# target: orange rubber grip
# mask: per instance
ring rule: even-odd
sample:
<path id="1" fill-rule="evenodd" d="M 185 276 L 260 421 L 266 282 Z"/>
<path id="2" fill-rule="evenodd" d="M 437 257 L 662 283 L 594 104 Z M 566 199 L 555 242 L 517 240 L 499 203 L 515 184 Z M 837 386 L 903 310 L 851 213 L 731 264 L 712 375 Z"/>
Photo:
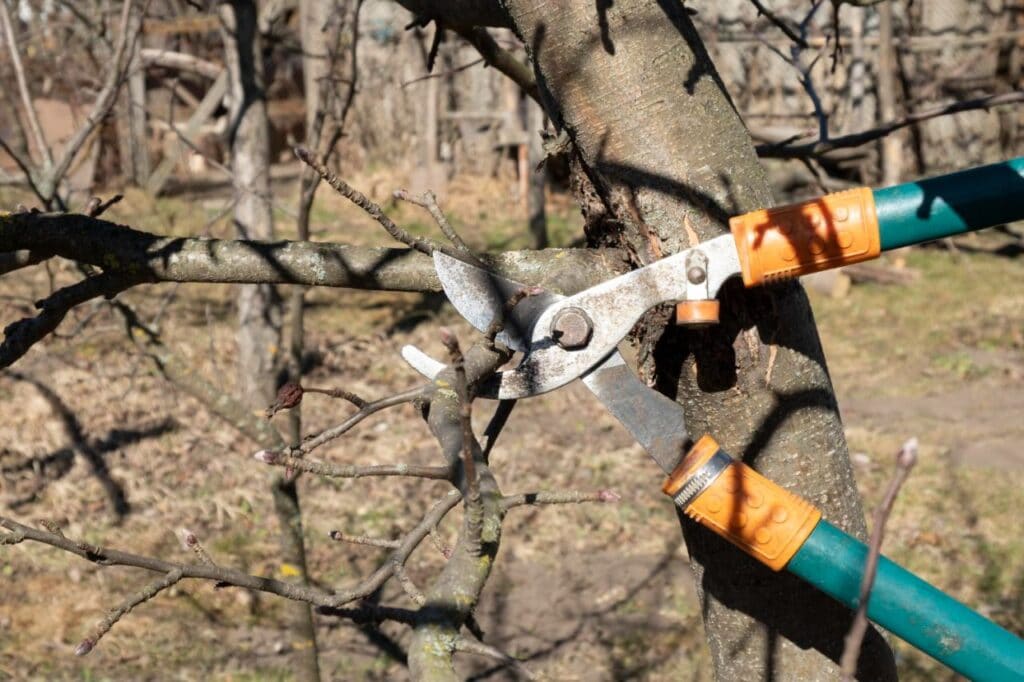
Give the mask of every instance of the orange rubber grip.
<path id="1" fill-rule="evenodd" d="M 871 188 L 858 188 L 820 197 L 810 201 L 747 213 L 730 219 L 730 227 L 737 246 L 744 283 L 748 287 L 872 259 L 880 254 L 879 226 L 873 194 Z"/>
<path id="2" fill-rule="evenodd" d="M 730 462 L 725 469 L 682 509 L 687 515 L 776 571 L 782 570 L 803 544 L 821 518 L 821 512 L 810 503 L 779 486 L 743 463 L 729 458 Z M 700 439 L 666 481 L 662 489 L 682 506 L 679 496 L 685 493 L 687 485 L 720 450 L 716 440 L 706 435 Z"/>

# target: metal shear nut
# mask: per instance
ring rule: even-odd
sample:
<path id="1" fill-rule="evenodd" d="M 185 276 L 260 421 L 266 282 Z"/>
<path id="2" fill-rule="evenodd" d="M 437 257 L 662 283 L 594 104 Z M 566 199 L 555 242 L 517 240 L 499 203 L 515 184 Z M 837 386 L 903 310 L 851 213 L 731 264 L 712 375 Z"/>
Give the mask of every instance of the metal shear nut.
<path id="1" fill-rule="evenodd" d="M 552 337 L 563 349 L 576 349 L 585 347 L 590 341 L 593 331 L 593 323 L 584 310 L 576 307 L 568 307 L 558 312 L 552 320 L 550 329 Z"/>

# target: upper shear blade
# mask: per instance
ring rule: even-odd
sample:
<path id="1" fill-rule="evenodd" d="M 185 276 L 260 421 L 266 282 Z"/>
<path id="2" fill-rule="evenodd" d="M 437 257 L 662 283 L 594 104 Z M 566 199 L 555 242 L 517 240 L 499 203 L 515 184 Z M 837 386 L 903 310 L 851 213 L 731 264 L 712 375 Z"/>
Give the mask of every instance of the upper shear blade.
<path id="1" fill-rule="evenodd" d="M 507 336 L 527 353 L 517 367 L 496 374 L 479 387 L 480 396 L 501 399 L 517 399 L 554 390 L 580 376 L 606 359 L 646 311 L 662 302 L 687 299 L 688 286 L 686 264 L 690 249 L 599 284 L 570 297 L 552 301 L 531 301 L 531 296 L 517 306 L 511 318 L 520 321 Z M 477 302 L 467 307 L 482 306 L 487 312 L 470 313 L 475 315 L 493 317 L 513 293 L 504 289 L 509 281 L 435 251 L 435 267 L 450 298 L 465 287 L 482 294 Z M 714 296 L 724 281 L 739 272 L 738 257 L 732 235 L 723 235 L 695 247 L 705 254 L 708 265 L 701 287 L 710 296 Z M 552 321 L 565 308 L 579 308 L 589 319 L 593 329 L 586 347 L 575 349 L 562 348 L 551 333 Z M 540 303 L 549 303 L 538 314 L 537 307 Z M 529 345 L 523 343 L 529 332 Z"/>

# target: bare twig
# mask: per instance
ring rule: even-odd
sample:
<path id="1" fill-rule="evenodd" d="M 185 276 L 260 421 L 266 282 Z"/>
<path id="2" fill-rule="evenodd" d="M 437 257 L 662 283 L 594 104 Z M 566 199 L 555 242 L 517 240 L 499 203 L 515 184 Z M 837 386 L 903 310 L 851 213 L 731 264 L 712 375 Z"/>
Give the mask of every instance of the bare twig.
<path id="1" fill-rule="evenodd" d="M 172 587 L 184 577 L 181 569 L 173 569 L 164 576 L 150 583 L 138 592 L 130 596 L 101 619 L 75 649 L 75 655 L 80 656 L 88 654 L 105 634 L 124 616 L 128 614 L 132 609 L 157 595 L 162 591 Z"/>
<path id="2" fill-rule="evenodd" d="M 455 391 L 458 397 L 459 421 L 461 428 L 461 458 L 465 483 L 465 507 L 464 548 L 473 556 L 479 556 L 481 552 L 481 534 L 484 512 L 473 449 L 474 438 L 472 433 L 471 420 L 472 398 L 469 385 L 466 377 L 465 360 L 456 336 L 449 329 L 441 328 L 441 339 L 448 352 L 455 378 Z"/>
<path id="3" fill-rule="evenodd" d="M 853 623 L 845 639 L 844 648 L 840 663 L 841 676 L 844 681 L 853 681 L 863 640 L 868 627 L 867 610 L 877 570 L 886 524 L 891 513 L 898 493 L 917 461 L 918 443 L 917 438 L 910 438 L 901 448 L 896 457 L 896 469 L 888 485 L 882 500 L 874 514 L 872 531 L 858 598 L 858 606 Z"/>
<path id="4" fill-rule="evenodd" d="M 317 606 L 336 608 L 371 595 L 394 575 L 395 562 L 404 563 L 429 533 L 460 500 L 461 496 L 457 490 L 452 490 L 432 507 L 418 524 L 403 537 L 400 546 L 378 570 L 352 588 L 340 591 L 329 592 L 313 586 L 281 581 L 271 578 L 252 575 L 226 567 L 202 563 L 179 563 L 133 554 L 73 540 L 64 536 L 55 525 L 50 524 L 51 530 L 43 531 L 0 516 L 0 526 L 25 539 L 49 545 L 103 566 L 130 566 L 170 575 L 180 571 L 179 580 L 185 578 L 203 579 L 273 594 L 297 601 L 303 601 Z"/>
<path id="5" fill-rule="evenodd" d="M 314 157 L 310 151 L 302 147 L 296 147 L 294 151 L 298 158 L 317 172 L 323 180 L 340 194 L 362 209 L 373 218 L 396 240 L 422 253 L 430 255 L 436 247 L 447 253 L 444 247 L 412 235 L 392 221 L 383 211 L 380 206 L 349 185 Z"/>
<path id="6" fill-rule="evenodd" d="M 522 678 L 529 680 L 537 679 L 529 670 L 525 668 L 519 660 L 500 650 L 492 646 L 479 641 L 472 640 L 465 637 L 460 637 L 454 644 L 456 650 L 464 653 L 468 653 L 494 659 L 514 669 Z"/>
<path id="7" fill-rule="evenodd" d="M 455 27 L 455 31 L 475 48 L 484 59 L 486 63 L 505 75 L 517 84 L 529 96 L 542 106 L 539 90 L 533 70 L 517 58 L 511 52 L 500 47 L 485 27 Z"/>
<path id="8" fill-rule="evenodd" d="M 42 311 L 35 317 L 22 319 L 8 325 L 4 330 L 4 339 L 0 346 L 0 368 L 7 367 L 22 356 L 36 343 L 56 329 L 70 309 L 98 296 L 112 297 L 135 283 L 118 274 L 104 273 L 84 280 L 55 292 L 45 299 L 36 303 L 36 307 Z"/>
<path id="9" fill-rule="evenodd" d="M 474 261 L 479 262 L 471 248 L 467 245 L 453 228 L 440 208 L 435 194 L 428 190 L 419 197 L 414 196 L 404 189 L 400 189 L 393 192 L 393 196 L 397 199 L 409 202 L 426 209 L 430 214 L 444 234 L 458 250 L 471 257 Z"/>
<path id="10" fill-rule="evenodd" d="M 605 503 L 621 501 L 621 496 L 612 490 L 604 489 L 595 492 L 575 491 L 561 491 L 526 493 L 505 496 L 501 501 L 501 509 L 506 510 L 516 507 L 528 505 L 548 505 L 575 504 L 592 502 Z"/>
<path id="11" fill-rule="evenodd" d="M 53 159 L 47 143 L 28 87 L 23 64 L 17 47 L 18 43 L 14 34 L 12 22 L 6 3 L 0 3 L 0 20 L 10 55 L 15 74 L 19 92 L 31 132 L 39 152 L 43 158 L 44 164 L 47 169 L 53 166 Z"/>
<path id="12" fill-rule="evenodd" d="M 254 459 L 263 463 L 327 477 L 348 478 L 399 476 L 447 480 L 452 478 L 451 468 L 444 466 L 422 466 L 405 464 L 356 466 L 352 465 L 338 465 L 306 459 L 268 450 L 261 450 L 253 455 Z"/>
<path id="13" fill-rule="evenodd" d="M 768 9 L 758 0 L 750 0 L 757 10 L 759 14 L 767 19 L 778 28 L 792 41 L 801 48 L 805 48 L 809 47 L 806 36 L 798 33 L 784 21 Z"/>
<path id="14" fill-rule="evenodd" d="M 401 544 L 401 540 L 395 540 L 365 536 L 348 535 L 338 530 L 331 530 L 327 535 L 334 541 L 391 549 L 397 549 Z"/>
<path id="15" fill-rule="evenodd" d="M 212 566 L 216 565 L 212 558 L 201 544 L 195 534 L 187 529 L 181 529 L 180 534 L 184 547 L 193 552 L 202 564 Z"/>
<path id="16" fill-rule="evenodd" d="M 403 590 L 417 606 L 423 606 L 426 602 L 426 598 L 422 591 L 418 588 L 406 572 L 403 564 L 399 562 L 395 562 L 393 566 L 394 574 Z"/>
<path id="17" fill-rule="evenodd" d="M 297 451 L 303 454 L 307 454 L 328 442 L 342 436 L 366 418 L 381 410 L 392 407 L 416 401 L 424 397 L 425 393 L 424 387 L 418 387 L 397 394 L 364 404 L 357 413 L 353 415 L 337 426 L 328 429 L 304 441 Z"/>

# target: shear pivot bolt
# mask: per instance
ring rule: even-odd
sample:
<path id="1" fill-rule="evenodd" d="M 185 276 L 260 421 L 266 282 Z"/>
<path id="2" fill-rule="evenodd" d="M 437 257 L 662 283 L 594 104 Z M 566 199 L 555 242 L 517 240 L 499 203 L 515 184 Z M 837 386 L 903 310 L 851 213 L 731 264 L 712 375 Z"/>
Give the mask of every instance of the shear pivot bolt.
<path id="1" fill-rule="evenodd" d="M 698 265 L 692 265 L 687 270 L 687 277 L 690 283 L 697 285 L 702 283 L 706 280 L 707 274 L 705 269 Z"/>
<path id="2" fill-rule="evenodd" d="M 571 307 L 560 311 L 556 314 L 551 324 L 551 334 L 560 347 L 567 349 L 577 349 L 585 347 L 590 341 L 592 334 L 592 322 L 583 310 L 579 308 Z"/>

